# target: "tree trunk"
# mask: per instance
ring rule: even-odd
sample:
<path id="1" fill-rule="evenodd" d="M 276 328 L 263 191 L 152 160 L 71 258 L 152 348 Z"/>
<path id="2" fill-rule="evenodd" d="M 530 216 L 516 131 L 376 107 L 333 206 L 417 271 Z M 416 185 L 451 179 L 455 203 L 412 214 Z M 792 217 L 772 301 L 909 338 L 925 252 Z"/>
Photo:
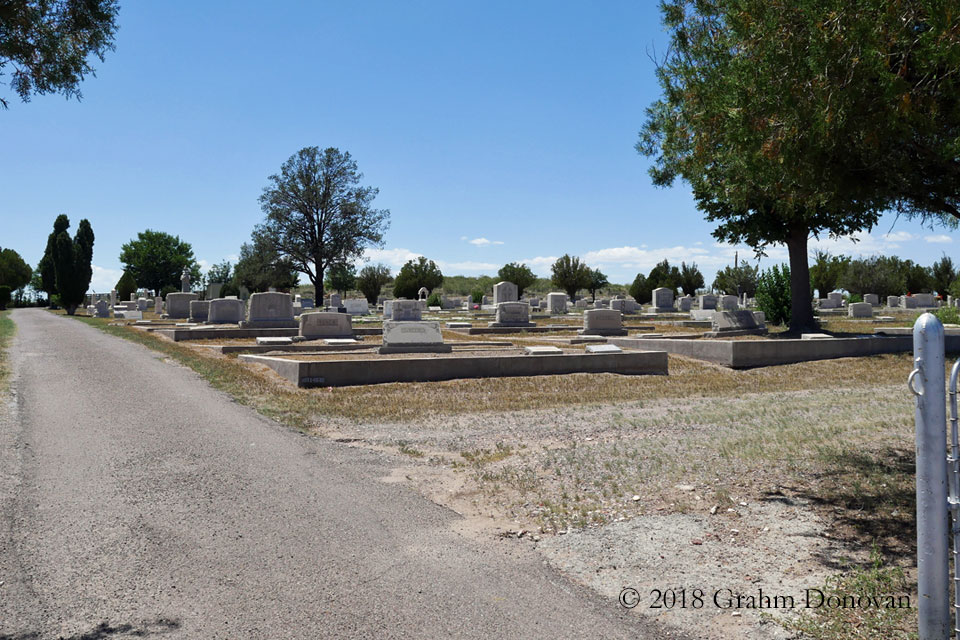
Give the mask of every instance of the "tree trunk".
<path id="1" fill-rule="evenodd" d="M 322 306 L 324 297 L 324 290 L 322 273 L 318 276 L 310 278 L 313 285 L 315 290 L 315 301 L 318 306 Z"/>
<path id="2" fill-rule="evenodd" d="M 786 243 L 789 255 L 791 282 L 791 315 L 789 329 L 790 333 L 799 334 L 803 332 L 816 332 L 818 328 L 813 315 L 810 287 L 810 278 L 808 258 L 808 229 L 801 227 L 791 229 L 790 235 Z"/>
<path id="3" fill-rule="evenodd" d="M 65 308 L 67 315 L 74 316 L 75 312 L 78 307 L 78 305 L 67 305 L 63 308 Z"/>

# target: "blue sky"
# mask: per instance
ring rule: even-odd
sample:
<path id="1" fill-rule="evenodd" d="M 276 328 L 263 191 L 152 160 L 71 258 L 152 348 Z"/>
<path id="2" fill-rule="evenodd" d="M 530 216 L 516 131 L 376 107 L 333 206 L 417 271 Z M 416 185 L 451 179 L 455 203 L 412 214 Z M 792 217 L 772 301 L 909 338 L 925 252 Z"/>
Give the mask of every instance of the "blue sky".
<path id="1" fill-rule="evenodd" d="M 257 197 L 284 160 L 304 146 L 336 147 L 351 152 L 369 184 L 381 189 L 375 205 L 392 210 L 385 248 L 369 251 L 369 259 L 397 268 L 419 254 L 439 262 L 445 274 L 492 275 L 506 262 L 523 261 L 544 276 L 555 258 L 569 252 L 604 270 L 613 282 L 628 282 L 663 258 L 698 263 L 710 282 L 717 269 L 731 263 L 735 251 L 750 259 L 749 249 L 717 245 L 684 184 L 667 190 L 653 188 L 647 175 L 648 160 L 633 150 L 646 106 L 660 95 L 650 57 L 667 45 L 655 2 L 351 2 L 185 2 L 123 3 L 115 49 L 84 84 L 82 102 L 44 95 L 0 113 L 3 246 L 14 248 L 35 266 L 57 213 L 91 220 L 96 236 L 92 290 L 108 291 L 120 276 L 119 247 L 145 228 L 167 231 L 191 243 L 203 267 L 235 257 L 262 216 Z M 892 253 L 927 264 L 953 250 L 958 231 L 930 230 L 888 215 L 872 233 L 810 245 L 848 254 Z M 787 259 L 785 249 L 774 248 L 760 266 Z"/>

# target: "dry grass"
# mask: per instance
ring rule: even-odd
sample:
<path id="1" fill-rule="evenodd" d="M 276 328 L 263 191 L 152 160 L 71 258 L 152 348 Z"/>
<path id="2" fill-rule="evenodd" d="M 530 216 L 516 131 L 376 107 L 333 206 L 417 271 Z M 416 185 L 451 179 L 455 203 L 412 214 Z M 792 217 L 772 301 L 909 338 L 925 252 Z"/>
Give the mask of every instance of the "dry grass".
<path id="1" fill-rule="evenodd" d="M 10 373 L 7 361 L 6 348 L 15 333 L 16 327 L 9 315 L 10 311 L 0 311 L 0 391 L 5 391 L 8 384 L 8 378 Z"/>

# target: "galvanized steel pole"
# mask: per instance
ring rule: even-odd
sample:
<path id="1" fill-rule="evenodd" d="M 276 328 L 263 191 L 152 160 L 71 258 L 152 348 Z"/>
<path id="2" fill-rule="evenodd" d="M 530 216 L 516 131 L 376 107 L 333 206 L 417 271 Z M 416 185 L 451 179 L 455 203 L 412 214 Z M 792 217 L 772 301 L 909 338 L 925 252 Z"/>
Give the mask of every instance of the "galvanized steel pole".
<path id="1" fill-rule="evenodd" d="M 944 328 L 939 319 L 929 313 L 923 313 L 914 324 L 914 368 L 908 379 L 908 386 L 916 397 L 916 479 L 918 562 L 918 622 L 919 640 L 945 640 L 951 636 L 950 623 L 948 545 L 948 509 L 947 496 Z"/>

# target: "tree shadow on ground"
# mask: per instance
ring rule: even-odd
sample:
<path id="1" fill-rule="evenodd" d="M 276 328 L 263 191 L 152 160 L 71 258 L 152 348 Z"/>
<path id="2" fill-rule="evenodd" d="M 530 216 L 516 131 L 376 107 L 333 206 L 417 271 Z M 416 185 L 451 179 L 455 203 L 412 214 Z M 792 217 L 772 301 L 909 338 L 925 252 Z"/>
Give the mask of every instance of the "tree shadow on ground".
<path id="1" fill-rule="evenodd" d="M 161 618 L 151 621 L 146 621 L 135 624 L 124 623 L 115 625 L 103 622 L 88 631 L 68 636 L 58 636 L 58 640 L 104 640 L 112 638 L 133 637 L 137 638 L 163 634 L 179 630 L 181 625 L 179 621 Z M 0 633 L 0 640 L 40 640 L 46 636 L 38 632 L 27 632 L 10 635 Z"/>
<path id="2" fill-rule="evenodd" d="M 887 447 L 874 451 L 844 451 L 831 454 L 823 471 L 806 474 L 801 486 L 783 487 L 819 508 L 830 524 L 830 536 L 850 545 L 862 547 L 865 540 L 875 543 L 885 557 L 906 560 L 916 555 L 915 452 L 891 447 Z M 770 494 L 769 499 L 782 499 L 780 495 Z"/>

